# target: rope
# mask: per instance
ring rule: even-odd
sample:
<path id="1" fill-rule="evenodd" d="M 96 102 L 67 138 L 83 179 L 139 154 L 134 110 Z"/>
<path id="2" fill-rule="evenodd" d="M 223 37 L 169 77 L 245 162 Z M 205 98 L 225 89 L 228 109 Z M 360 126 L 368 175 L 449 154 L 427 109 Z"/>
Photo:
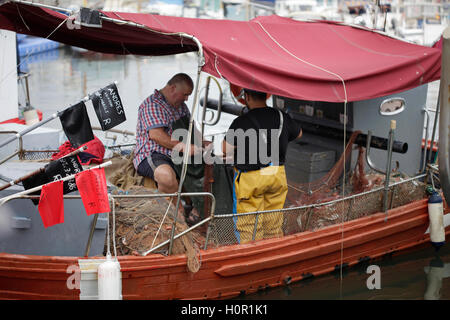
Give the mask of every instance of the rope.
<path id="1" fill-rule="evenodd" d="M 216 71 L 222 80 L 223 79 L 224 79 L 218 68 L 218 57 L 216 53 L 214 53 L 215 57 L 214 64 L 214 68 L 215 66 Z"/>
<path id="2" fill-rule="evenodd" d="M 347 99 L 347 92 L 344 79 L 339 75 L 333 72 L 321 67 L 302 59 L 298 57 L 280 44 L 277 40 L 273 38 L 273 37 L 263 26 L 259 21 L 255 22 L 260 25 L 260 26 L 263 30 L 275 44 L 276 44 L 284 51 L 294 58 L 314 68 L 318 69 L 322 71 L 330 74 L 336 77 L 342 82 L 344 93 L 344 101 L 346 107 Z"/>
<path id="3" fill-rule="evenodd" d="M 344 149 L 343 180 L 343 188 L 342 192 L 344 198 L 345 194 L 345 171 L 346 167 L 345 164 L 346 160 L 345 158 L 346 136 L 347 114 L 347 92 L 345 82 L 343 78 L 340 75 L 304 60 L 298 57 L 283 46 L 269 33 L 259 21 L 256 22 L 275 44 L 276 44 L 284 51 L 294 58 L 312 67 L 332 75 L 338 78 L 342 83 L 343 88 L 344 92 L 344 130 L 343 145 Z M 342 217 L 341 228 L 341 252 L 340 256 L 341 260 L 340 269 L 340 296 L 342 300 L 342 293 L 343 273 L 342 269 L 343 263 L 343 245 L 344 231 L 343 224 L 345 220 L 343 213 Z"/>
<path id="4" fill-rule="evenodd" d="M 112 228 L 113 238 L 113 243 L 114 255 L 116 258 L 117 260 L 117 254 L 115 236 L 115 231 L 116 227 L 115 218 L 115 201 L 114 197 L 110 194 L 108 194 L 108 197 L 112 204 L 112 208 L 111 212 L 113 217 L 113 224 Z M 110 246 L 110 236 L 111 230 L 110 232 L 109 214 L 108 216 L 108 223 L 107 246 L 107 255 L 111 255 Z"/>
<path id="5" fill-rule="evenodd" d="M 170 208 L 171 202 L 169 201 L 167 209 L 162 219 L 159 227 L 157 233 L 156 233 L 154 238 L 150 249 L 152 249 L 154 246 L 154 244 L 160 231 L 165 220 Z"/>
<path id="6" fill-rule="evenodd" d="M 343 264 L 344 234 L 344 228 L 345 216 L 343 208 L 342 210 L 341 232 L 341 238 L 340 259 L 341 263 L 340 264 L 340 299 L 342 299 L 343 285 Z M 346 142 L 346 135 L 347 113 L 347 101 L 345 101 L 344 106 L 344 134 L 343 138 L 344 152 L 343 174 L 343 180 L 342 197 L 345 197 L 346 172 L 345 146 Z M 342 205 L 343 207 L 343 202 Z"/>
<path id="7" fill-rule="evenodd" d="M 0 82 L 0 85 L 18 68 L 26 61 L 30 58 L 28 57 L 33 54 L 36 48 L 32 48 L 34 49 L 30 51 L 24 59 L 22 59 L 20 63 L 16 65 L 16 69 L 14 69 L 3 77 Z M 71 17 L 69 17 L 65 19 L 46 37 L 43 39 L 47 39 L 57 31 L 63 24 L 67 22 L 67 20 Z M 22 21 L 28 30 L 31 31 L 31 30 L 26 23 L 20 12 L 19 7 L 18 10 L 19 15 L 22 20 Z"/>

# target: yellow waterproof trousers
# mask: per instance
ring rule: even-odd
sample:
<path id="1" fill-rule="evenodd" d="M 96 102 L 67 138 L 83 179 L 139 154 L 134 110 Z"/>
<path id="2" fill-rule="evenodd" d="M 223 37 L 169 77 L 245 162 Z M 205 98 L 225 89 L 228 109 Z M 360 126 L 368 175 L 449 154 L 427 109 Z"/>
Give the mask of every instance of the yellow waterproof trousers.
<path id="1" fill-rule="evenodd" d="M 255 212 L 257 211 L 283 209 L 288 189 L 284 166 L 269 166 L 259 170 L 244 172 L 235 169 L 233 189 L 233 213 Z M 233 218 L 235 230 L 235 234 L 239 243 L 250 242 L 255 234 L 254 240 L 266 238 L 281 237 L 283 234 L 282 228 L 283 220 L 283 212 L 268 213 L 237 216 Z"/>

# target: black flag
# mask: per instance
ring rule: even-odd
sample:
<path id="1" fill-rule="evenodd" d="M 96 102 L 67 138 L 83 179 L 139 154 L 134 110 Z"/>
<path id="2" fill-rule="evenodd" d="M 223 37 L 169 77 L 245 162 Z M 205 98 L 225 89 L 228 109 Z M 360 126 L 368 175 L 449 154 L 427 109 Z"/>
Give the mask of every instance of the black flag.
<path id="1" fill-rule="evenodd" d="M 49 180 L 50 181 L 54 181 L 59 180 L 67 176 L 81 172 L 83 169 L 79 161 L 77 155 L 74 156 L 66 157 L 58 159 L 59 160 L 52 161 L 45 166 L 45 173 Z M 75 179 L 72 179 L 64 182 L 63 190 L 63 194 L 65 194 L 77 190 Z"/>
<path id="2" fill-rule="evenodd" d="M 23 185 L 26 190 L 51 182 L 61 179 L 69 175 L 75 174 L 84 170 L 78 160 L 77 156 L 71 156 L 62 158 L 52 161 L 45 166 L 44 170 L 22 181 Z M 73 191 L 77 190 L 75 179 L 73 179 L 64 182 L 63 187 L 63 193 L 66 194 Z M 39 202 L 39 199 L 31 199 L 36 206 Z M 40 195 L 40 191 L 36 191 L 30 195 Z"/>
<path id="3" fill-rule="evenodd" d="M 97 116 L 100 123 L 103 131 L 110 129 L 125 121 L 126 121 L 124 110 L 116 85 L 114 83 L 94 93 L 94 97 L 91 99 Z"/>
<path id="4" fill-rule="evenodd" d="M 47 183 L 51 182 L 48 178 L 44 171 L 42 171 L 22 181 L 25 190 L 27 190 Z M 39 199 L 31 199 L 34 204 L 38 206 L 39 200 Z M 35 195 L 40 196 L 40 190 L 29 194 L 30 195 Z"/>
<path id="5" fill-rule="evenodd" d="M 79 148 L 83 144 L 89 141 L 94 139 L 94 137 L 86 108 L 84 101 L 72 106 L 61 112 L 59 117 L 64 131 L 68 139 L 74 148 Z"/>

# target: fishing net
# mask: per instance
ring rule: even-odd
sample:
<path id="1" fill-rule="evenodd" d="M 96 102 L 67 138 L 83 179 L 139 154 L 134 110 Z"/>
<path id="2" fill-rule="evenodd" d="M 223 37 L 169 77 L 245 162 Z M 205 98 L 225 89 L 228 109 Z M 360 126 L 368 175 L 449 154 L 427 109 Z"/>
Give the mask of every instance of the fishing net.
<path id="1" fill-rule="evenodd" d="M 405 175 L 397 172 L 392 174 L 389 183 L 390 187 L 387 193 L 387 201 L 385 201 L 386 193 L 384 189 L 385 175 L 366 171 L 364 167 L 365 161 L 364 154 L 365 148 L 359 146 L 358 157 L 354 170 L 350 170 L 346 173 L 345 186 L 343 185 L 344 167 L 349 168 L 353 145 L 359 132 L 355 132 L 351 136 L 343 154 L 330 171 L 322 178 L 312 182 L 299 184 L 288 180 L 289 189 L 284 209 L 277 212 L 260 212 L 252 214 L 232 214 L 216 215 L 211 224 L 211 238 L 214 246 L 240 243 L 240 234 L 253 234 L 253 240 L 260 239 L 259 235 L 260 225 L 264 220 L 263 215 L 270 215 L 272 223 L 281 225 L 281 233 L 275 236 L 273 235 L 263 236 L 263 238 L 277 237 L 307 231 L 314 231 L 329 226 L 363 217 L 379 212 L 383 212 L 385 203 L 387 204 L 387 209 L 395 208 L 426 197 L 426 185 L 417 179 L 410 179 Z M 252 222 L 248 223 L 248 230 L 237 231 L 237 222 L 240 218 Z"/>
<path id="2" fill-rule="evenodd" d="M 158 197 L 156 198 L 116 198 L 115 203 L 116 225 L 115 233 L 116 249 L 118 254 L 123 255 L 140 255 L 149 250 L 170 239 L 174 220 L 175 208 L 168 198 Z M 196 229 L 174 240 L 172 248 L 172 254 L 186 254 L 187 258 L 187 266 L 189 271 L 194 272 L 198 271 L 201 263 L 199 247 L 205 243 L 204 230 Z M 129 195 L 157 194 L 157 191 L 146 188 L 142 186 L 133 186 L 128 189 L 126 194 Z M 176 226 L 175 235 L 180 233 L 188 229 L 182 214 L 178 214 Z M 169 243 L 153 251 L 156 253 L 168 255 Z M 111 192 L 112 195 L 121 195 L 125 193 L 123 190 L 116 189 Z"/>
<path id="3" fill-rule="evenodd" d="M 152 179 L 148 178 L 138 175 L 133 164 L 134 152 L 126 156 L 115 154 L 110 160 L 112 161 L 112 165 L 105 168 L 105 173 L 108 181 L 115 186 L 123 190 L 127 190 L 135 186 L 144 186 L 150 189 L 156 189 L 156 184 Z"/>
<path id="4" fill-rule="evenodd" d="M 41 160 L 50 161 L 52 154 L 58 151 L 59 150 L 22 150 L 19 154 L 19 159 L 22 160 Z"/>
<path id="5" fill-rule="evenodd" d="M 116 198 L 115 202 L 116 224 L 116 248 L 119 255 L 139 255 L 170 239 L 174 218 L 175 209 L 169 198 L 161 197 L 155 198 Z M 127 156 L 115 154 L 111 160 L 113 165 L 105 168 L 106 177 L 109 183 L 116 187 L 110 194 L 114 195 L 141 195 L 158 194 L 155 183 L 152 179 L 138 175 L 133 165 L 133 152 Z M 187 254 L 187 267 L 190 272 L 197 272 L 201 263 L 199 249 L 199 244 L 205 243 L 204 228 L 192 231 L 173 241 L 172 254 Z M 187 225 L 182 214 L 178 214 L 176 226 L 175 235 L 188 229 Z M 168 255 L 169 245 L 167 244 L 153 252 Z"/>
<path id="6" fill-rule="evenodd" d="M 336 163 L 326 175 L 319 179 L 308 183 L 296 183 L 288 180 L 288 184 L 289 190 L 287 195 L 288 205 L 294 205 L 298 206 L 308 204 L 327 201 L 328 200 L 336 199 L 339 195 L 334 189 L 339 186 L 339 183 L 343 175 L 344 167 L 344 161 L 347 167 L 348 166 L 352 151 L 353 144 L 360 132 L 361 131 L 355 131 L 351 136 L 342 155 Z M 364 175 L 363 170 L 360 179 L 363 179 Z"/>

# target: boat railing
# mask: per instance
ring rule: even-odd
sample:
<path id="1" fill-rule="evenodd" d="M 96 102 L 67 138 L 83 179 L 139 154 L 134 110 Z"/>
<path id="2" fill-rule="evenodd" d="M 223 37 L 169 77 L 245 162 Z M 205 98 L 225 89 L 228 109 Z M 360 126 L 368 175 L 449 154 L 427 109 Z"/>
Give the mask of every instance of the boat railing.
<path id="1" fill-rule="evenodd" d="M 27 150 L 23 148 L 23 141 L 22 136 L 18 136 L 18 148 L 11 154 L 0 160 L 0 165 L 17 156 L 18 156 L 19 160 L 41 160 L 50 158 L 53 153 L 58 152 L 58 150 Z M 8 134 L 19 135 L 18 131 L 11 130 L 7 131 L 0 131 L 0 134 Z"/>
<path id="2" fill-rule="evenodd" d="M 112 129 L 104 130 L 99 127 L 93 126 L 92 129 L 97 132 L 98 131 L 103 133 L 103 137 L 99 137 L 103 144 L 106 150 L 110 150 L 114 153 L 126 154 L 130 153 L 132 148 L 134 148 L 136 144 L 135 139 L 135 133 L 131 131 L 111 128 Z M 110 143 L 107 142 L 110 141 Z"/>
<path id="3" fill-rule="evenodd" d="M 307 231 L 313 231 L 325 227 L 349 221 L 376 213 L 383 212 L 383 203 L 387 201 L 389 210 L 425 198 L 426 192 L 426 184 L 422 182 L 423 178 L 427 177 L 429 173 L 407 178 L 402 178 L 389 184 L 388 197 L 385 201 L 385 186 L 381 185 L 371 190 L 355 194 L 351 194 L 344 197 L 322 202 L 289 207 L 281 209 L 241 213 L 216 214 L 216 200 L 213 194 L 208 192 L 199 192 L 181 193 L 181 197 L 208 196 L 211 200 L 211 214 L 200 222 L 176 234 L 172 238 L 155 245 L 147 250 L 139 253 L 144 256 L 157 251 L 190 232 L 208 223 L 203 249 L 213 248 L 245 242 L 241 236 L 245 230 L 248 236 L 246 241 L 251 241 L 284 236 Z M 179 193 L 164 194 L 156 193 L 154 194 L 108 194 L 113 199 L 147 199 L 177 197 Z M 267 236 L 261 229 L 267 227 L 267 222 L 280 225 L 281 232 Z M 33 196 L 22 194 L 17 194 L 5 198 L 1 205 L 15 199 L 39 199 L 39 196 Z M 85 255 L 88 257 L 93 234 L 96 224 L 96 214 L 87 243 Z M 64 199 L 80 199 L 81 195 L 64 195 Z M 244 221 L 245 227 L 240 226 L 239 220 Z M 432 184 L 436 178 L 430 175 Z M 429 168 L 431 172 L 434 168 Z"/>
<path id="4" fill-rule="evenodd" d="M 211 246 L 216 247 L 269 238 L 284 236 L 306 231 L 313 231 L 324 227 L 349 221 L 376 213 L 384 212 L 384 202 L 388 203 L 388 210 L 425 198 L 426 194 L 426 184 L 420 181 L 428 174 L 422 174 L 390 183 L 387 195 L 384 184 L 371 190 L 327 201 L 273 210 L 242 213 L 220 214 L 212 215 L 204 248 Z M 281 231 L 276 234 L 266 235 L 263 229 L 267 228 L 269 223 L 273 225 L 278 225 Z M 432 181 L 436 178 L 431 177 Z"/>
<path id="5" fill-rule="evenodd" d="M 198 223 L 183 231 L 176 235 L 172 238 L 160 243 L 146 251 L 140 253 L 144 256 L 161 248 L 167 245 L 191 231 L 198 228 L 211 220 L 214 215 L 216 204 L 216 200 L 213 194 L 208 192 L 186 192 L 179 195 L 182 197 L 209 197 L 211 200 L 211 215 Z M 108 197 L 114 201 L 117 199 L 144 199 L 167 198 L 177 197 L 179 193 L 171 193 L 165 194 L 161 193 L 149 194 L 113 194 L 109 193 Z M 0 199 L 0 206 L 1 206 L 12 200 L 23 199 L 32 199 L 39 200 L 40 196 L 38 195 L 28 195 L 23 193 L 28 193 L 34 190 L 32 190 L 23 192 Z M 88 257 L 98 217 L 98 213 L 94 218 L 91 228 L 84 255 Z M 81 199 L 81 195 L 64 195 L 62 199 Z M 114 205 L 112 205 L 113 209 Z"/>

